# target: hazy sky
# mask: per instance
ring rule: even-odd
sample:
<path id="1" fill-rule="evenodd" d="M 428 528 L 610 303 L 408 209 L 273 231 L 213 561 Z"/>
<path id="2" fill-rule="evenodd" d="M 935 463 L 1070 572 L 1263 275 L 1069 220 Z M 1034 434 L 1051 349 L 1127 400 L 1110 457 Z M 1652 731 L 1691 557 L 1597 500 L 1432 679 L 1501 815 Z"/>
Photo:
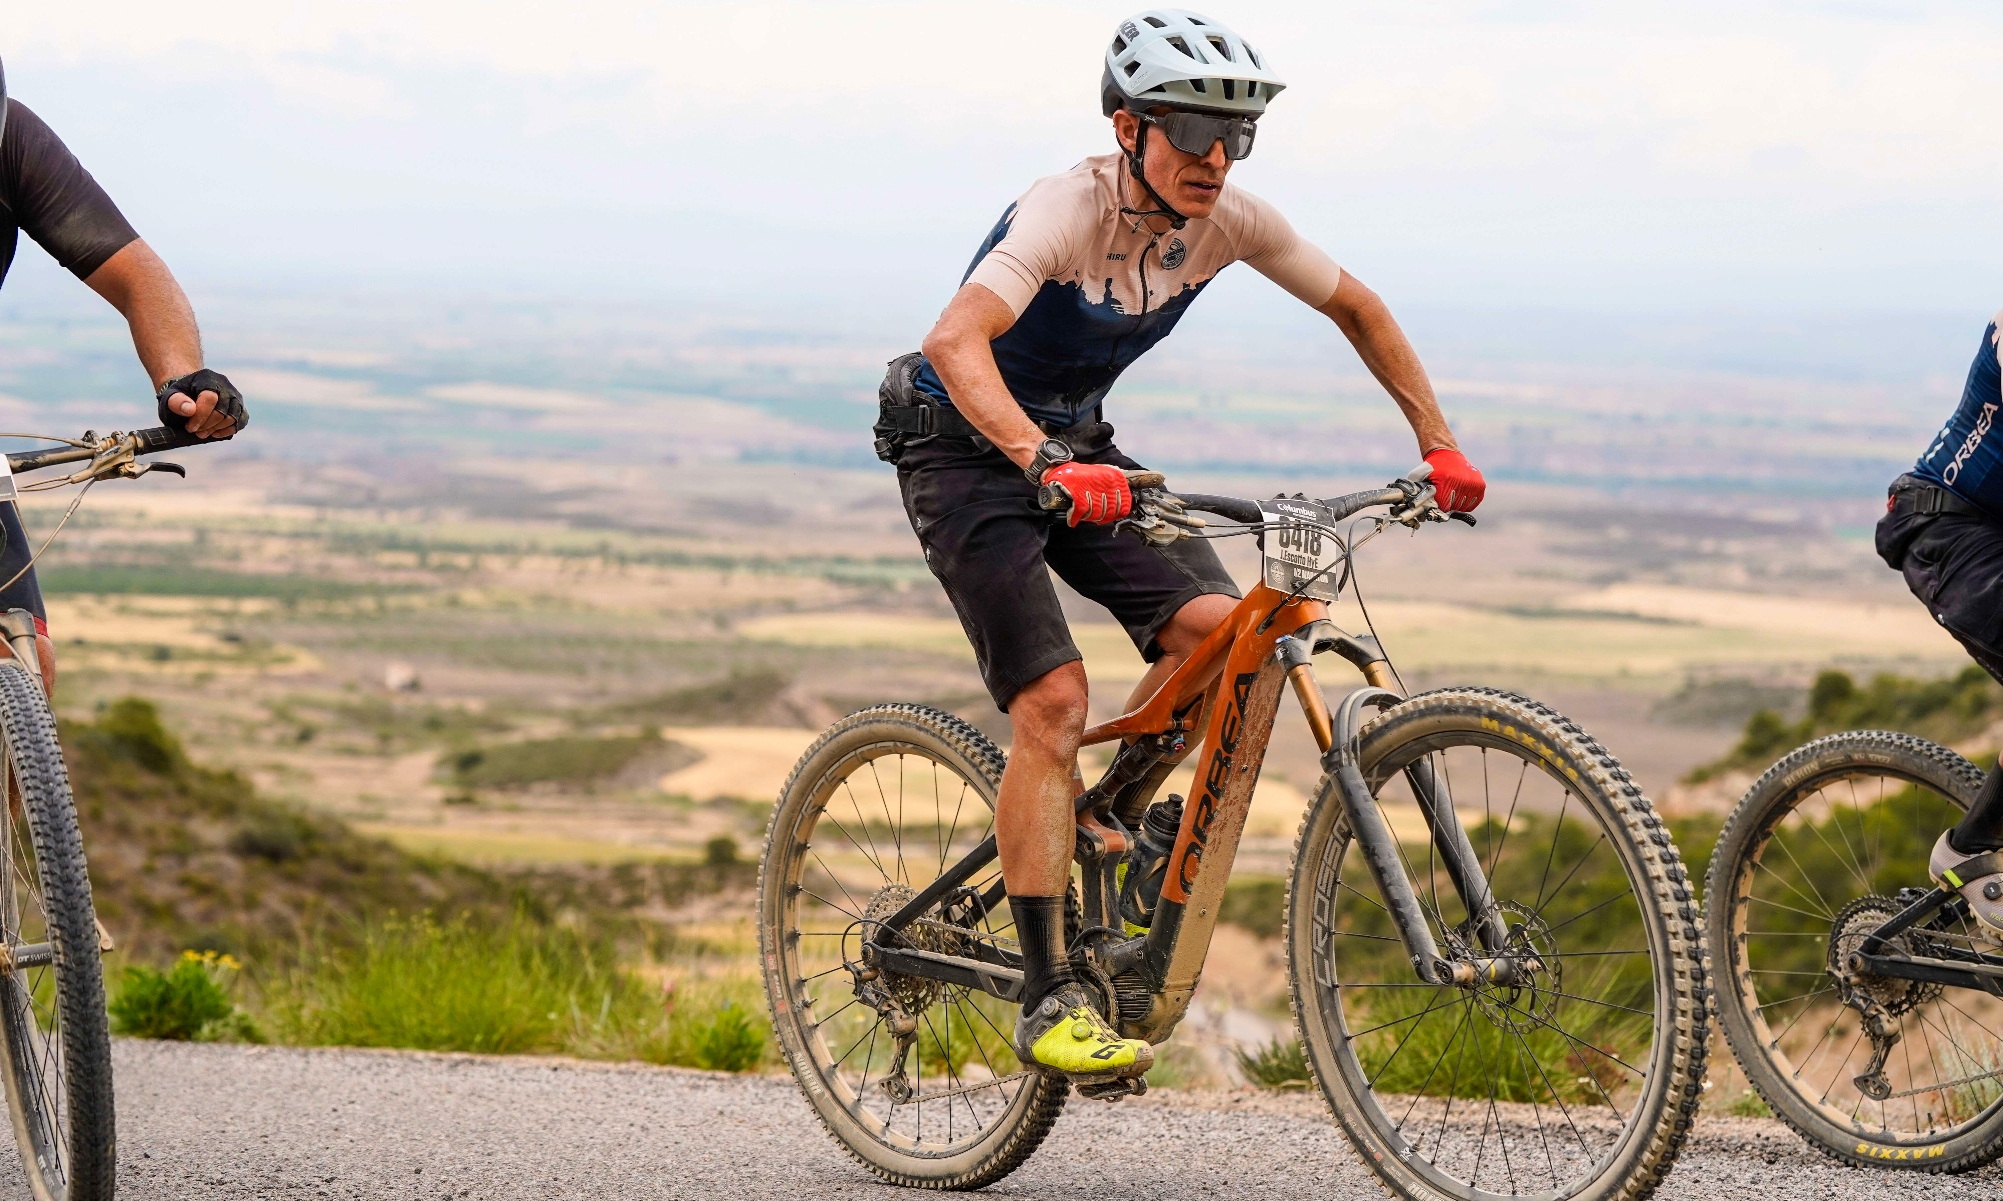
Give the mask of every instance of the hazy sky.
<path id="1" fill-rule="evenodd" d="M 980 236 L 1028 182 L 1111 145 L 1095 100 L 1101 53 L 1127 3 L 736 3 L 712 5 L 344 0 L 332 3 L 93 0 L 89 4 L 13 6 L 0 41 L 12 93 L 51 120 L 154 244 L 201 290 L 394 287 L 684 297 L 804 312 L 932 312 L 946 299 Z M 1981 309 L 2003 305 L 2003 6 L 1988 0 L 1630 4 L 1227 0 L 1204 9 L 1248 37 L 1290 83 L 1234 180 L 1266 196 L 1359 276 L 1402 303 L 1454 307 Z M 1235 280 L 1225 294 L 1263 305 L 1266 290 Z M 24 288 L 46 285 L 46 262 L 26 266 Z"/>

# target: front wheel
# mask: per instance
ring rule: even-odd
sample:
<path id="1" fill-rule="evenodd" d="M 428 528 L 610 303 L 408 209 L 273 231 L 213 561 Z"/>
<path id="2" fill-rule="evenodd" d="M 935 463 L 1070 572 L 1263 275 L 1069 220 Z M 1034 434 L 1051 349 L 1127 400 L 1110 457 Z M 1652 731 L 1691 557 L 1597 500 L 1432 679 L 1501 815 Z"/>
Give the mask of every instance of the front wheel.
<path id="1" fill-rule="evenodd" d="M 1676 849 L 1648 802 L 1614 758 L 1570 722 L 1536 702 L 1491 689 L 1457 688 L 1424 694 L 1394 706 L 1361 731 L 1357 753 L 1363 776 L 1398 839 L 1402 861 L 1443 956 L 1451 960 L 1479 956 L 1475 920 L 1498 916 L 1509 937 L 1502 953 L 1536 966 L 1510 983 L 1436 984 L 1419 980 L 1351 831 L 1339 787 L 1325 776 L 1303 823 L 1290 879 L 1287 919 L 1290 982 L 1299 1032 L 1314 1076 L 1348 1137 L 1394 1195 L 1419 1200 L 1530 1196 L 1603 1201 L 1647 1196 L 1670 1169 L 1695 1116 L 1704 1068 L 1706 1000 L 1697 909 Z M 1438 793 L 1451 802 L 1491 883 L 1494 909 L 1472 915 L 1460 901 L 1431 838 L 1408 772 L 1429 762 Z"/>
<path id="2" fill-rule="evenodd" d="M 0 1050 L 5 1056 L 4 1086 L 17 1148 L 35 1201 L 109 1201 L 115 1191 L 115 1132 L 109 1040 L 98 930 L 78 824 L 54 722 L 38 683 L 14 661 L 0 661 L 0 754 L 5 766 L 4 861 L 0 865 Z"/>
<path id="3" fill-rule="evenodd" d="M 1963 813 L 1981 786 L 1982 774 L 1959 754 L 1908 734 L 1865 730 L 1821 737 L 1782 758 L 1751 786 L 1723 828 L 1707 876 L 1704 899 L 1721 1025 L 1751 1085 L 1778 1116 L 1831 1156 L 1861 1166 L 1957 1173 L 2003 1157 L 2003 1002 L 1970 989 L 1850 972 L 1846 960 L 1871 932 L 1931 886 L 1926 870 L 1933 841 Z M 1996 952 L 1966 917 L 1947 910 L 1892 940 L 1894 952 L 1922 957 Z M 1885 1037 L 1873 1038 L 1864 1021 L 1868 1000 L 1881 1008 Z"/>

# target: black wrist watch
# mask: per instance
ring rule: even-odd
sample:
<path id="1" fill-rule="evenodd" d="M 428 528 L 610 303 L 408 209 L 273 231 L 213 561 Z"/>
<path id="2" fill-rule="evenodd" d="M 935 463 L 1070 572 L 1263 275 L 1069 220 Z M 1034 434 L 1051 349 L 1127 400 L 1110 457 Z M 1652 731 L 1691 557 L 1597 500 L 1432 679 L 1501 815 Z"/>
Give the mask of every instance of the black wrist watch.
<path id="1" fill-rule="evenodd" d="M 1030 464 L 1024 469 L 1024 473 L 1032 484 L 1042 484 L 1044 474 L 1053 467 L 1072 462 L 1075 456 L 1071 448 L 1065 442 L 1052 438 L 1047 438 L 1040 443 Z"/>

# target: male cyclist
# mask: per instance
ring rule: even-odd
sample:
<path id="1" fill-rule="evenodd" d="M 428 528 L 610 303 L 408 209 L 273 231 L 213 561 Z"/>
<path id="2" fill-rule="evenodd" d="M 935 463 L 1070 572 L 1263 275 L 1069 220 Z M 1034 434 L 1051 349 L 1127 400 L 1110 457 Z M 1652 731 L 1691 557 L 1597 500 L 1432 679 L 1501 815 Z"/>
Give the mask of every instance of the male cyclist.
<path id="1" fill-rule="evenodd" d="M 1986 671 L 2003 683 L 2003 433 L 1992 429 L 2003 406 L 2003 311 L 1987 327 L 1956 410 L 1910 472 L 1893 483 L 1876 535 L 1876 549 L 1889 565 L 1901 571 L 1913 593 Z M 1941 836 L 1930 857 L 1930 876 L 1966 897 L 1981 929 L 2003 942 L 2003 859 L 1989 853 L 2003 850 L 2003 765 L 1990 771 L 1973 805 L 1955 827 Z"/>
<path id="2" fill-rule="evenodd" d="M 118 310 L 127 319 L 137 354 L 155 389 L 161 424 L 209 438 L 228 438 L 248 423 L 240 394 L 222 374 L 204 369 L 199 334 L 190 304 L 164 262 L 142 241 L 105 192 L 46 124 L 22 103 L 7 99 L 4 70 L 0 70 L 0 283 L 4 281 L 23 231 Z M 54 663 L 43 601 L 31 568 L 32 550 L 13 503 L 0 503 L 0 611 L 18 607 L 34 613 L 44 679 L 53 685 Z M 10 654 L 0 642 L 0 658 Z"/>
<path id="3" fill-rule="evenodd" d="M 987 688 L 1013 721 L 1013 746 L 1000 788 L 996 829 L 1005 881 L 1025 963 L 1025 990 L 1014 1042 L 1020 1060 L 1089 1084 L 1143 1074 L 1154 1058 L 1145 1041 L 1121 1039 L 1089 1002 L 1066 956 L 1063 910 L 1074 841 L 1073 798 L 1083 790 L 1076 756 L 1087 713 L 1087 681 L 1048 572 L 1113 612 L 1150 666 L 1129 702 L 1144 700 L 1231 610 L 1240 595 L 1207 542 L 1188 539 L 1157 549 L 1113 530 L 1132 508 L 1125 470 L 1139 467 L 1115 447 L 1100 404 L 1122 371 L 1166 335 L 1216 272 L 1240 259 L 1333 320 L 1411 423 L 1444 509 L 1473 510 L 1486 484 L 1458 450 L 1417 355 L 1382 301 L 1294 231 L 1273 207 L 1225 182 L 1233 164 L 1250 154 L 1261 113 L 1284 85 L 1246 41 L 1221 24 L 1186 10 L 1152 10 L 1121 23 L 1104 57 L 1102 105 L 1120 149 L 1038 181 L 1003 213 L 918 354 L 894 360 L 883 387 L 878 453 L 895 463 L 907 514 L 974 647 Z M 1048 516 L 1034 503 L 1038 484 L 1058 484 L 1073 500 L 1068 521 Z"/>

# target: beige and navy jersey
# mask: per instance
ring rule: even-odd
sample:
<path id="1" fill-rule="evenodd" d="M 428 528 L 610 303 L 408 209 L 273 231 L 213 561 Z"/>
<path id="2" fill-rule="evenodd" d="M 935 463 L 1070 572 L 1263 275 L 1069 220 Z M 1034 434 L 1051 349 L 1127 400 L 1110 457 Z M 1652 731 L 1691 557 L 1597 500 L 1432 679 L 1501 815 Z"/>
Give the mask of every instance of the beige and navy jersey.
<path id="1" fill-rule="evenodd" d="M 1187 307 L 1220 270 L 1242 260 L 1306 303 L 1319 308 L 1334 294 L 1342 271 L 1325 253 L 1299 236 L 1273 206 L 1227 182 L 1211 215 L 1162 234 L 1122 212 L 1123 154 L 1087 158 L 1068 172 L 1038 180 L 1003 215 L 978 251 L 963 280 L 985 286 L 1009 306 L 1017 321 L 991 345 L 1004 382 L 1032 420 L 1070 426 L 1089 416 L 1125 369 L 1172 330 Z M 946 405 L 952 402 L 929 363 L 917 375 L 916 386 Z"/>

